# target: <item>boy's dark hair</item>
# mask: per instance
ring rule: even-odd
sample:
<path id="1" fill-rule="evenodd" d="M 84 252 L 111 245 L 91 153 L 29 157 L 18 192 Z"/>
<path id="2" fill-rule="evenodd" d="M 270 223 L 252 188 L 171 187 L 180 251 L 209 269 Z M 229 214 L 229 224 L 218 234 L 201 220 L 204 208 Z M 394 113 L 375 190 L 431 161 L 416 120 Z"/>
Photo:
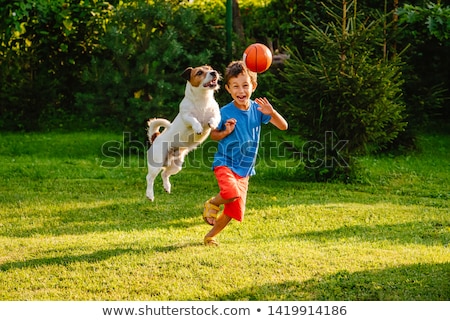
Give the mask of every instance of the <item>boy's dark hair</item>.
<path id="1" fill-rule="evenodd" d="M 257 84 L 257 75 L 256 73 L 249 70 L 246 66 L 244 62 L 239 60 L 240 61 L 232 61 L 227 67 L 225 71 L 224 80 L 225 80 L 225 84 L 228 84 L 229 79 L 237 76 L 242 73 L 250 75 L 249 76 L 251 81 L 255 84 Z"/>

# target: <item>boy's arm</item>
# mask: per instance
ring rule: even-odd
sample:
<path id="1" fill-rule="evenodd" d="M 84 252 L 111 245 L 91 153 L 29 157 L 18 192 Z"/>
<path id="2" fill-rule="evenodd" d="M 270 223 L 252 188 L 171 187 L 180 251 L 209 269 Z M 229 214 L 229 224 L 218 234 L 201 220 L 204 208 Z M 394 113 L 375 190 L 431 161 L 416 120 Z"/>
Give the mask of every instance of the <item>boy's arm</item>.
<path id="1" fill-rule="evenodd" d="M 212 129 L 210 134 L 210 138 L 213 140 L 218 141 L 224 138 L 230 134 L 234 129 L 235 128 L 236 120 L 233 118 L 226 120 L 225 124 L 225 128 L 224 130 Z"/>
<path id="2" fill-rule="evenodd" d="M 288 124 L 286 120 L 276 111 L 270 103 L 267 98 L 263 97 L 265 98 L 256 98 L 255 101 L 260 107 L 257 109 L 259 110 L 264 114 L 269 115 L 271 116 L 270 123 L 271 123 L 279 129 L 282 130 L 287 130 L 288 128 Z"/>
<path id="3" fill-rule="evenodd" d="M 287 130 L 288 128 L 288 124 L 286 120 L 275 110 L 274 111 L 271 115 L 271 118 L 270 123 L 271 123 L 281 130 Z"/>

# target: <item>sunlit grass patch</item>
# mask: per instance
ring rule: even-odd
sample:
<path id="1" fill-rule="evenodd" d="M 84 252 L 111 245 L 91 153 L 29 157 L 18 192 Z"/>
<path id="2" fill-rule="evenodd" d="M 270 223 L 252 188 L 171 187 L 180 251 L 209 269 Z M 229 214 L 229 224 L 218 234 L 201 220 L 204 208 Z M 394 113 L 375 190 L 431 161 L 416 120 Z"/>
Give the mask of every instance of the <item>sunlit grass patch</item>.
<path id="1" fill-rule="evenodd" d="M 155 183 L 155 202 L 149 202 L 145 197 L 145 169 L 142 165 L 142 155 L 129 155 L 129 163 L 119 162 L 117 166 L 102 166 L 102 160 L 109 158 L 102 151 L 103 142 L 121 139 L 121 135 L 95 133 L 11 135 L 0 136 L 0 244 L 0 264 L 1 300 L 450 300 L 450 225 L 448 195 L 449 179 L 446 149 L 449 140 L 441 137 L 427 138 L 439 146 L 430 155 L 424 145 L 422 153 L 406 156 L 368 157 L 364 159 L 367 180 L 352 184 L 330 183 L 304 183 L 282 169 L 277 176 L 272 172 L 263 170 L 250 180 L 246 217 L 243 223 L 232 222 L 220 236 L 221 247 L 213 248 L 203 246 L 203 237 L 209 228 L 201 218 L 203 202 L 217 192 L 217 183 L 209 167 L 188 165 L 172 179 L 173 193 L 169 195 L 163 191 L 160 177 Z M 27 146 L 32 146 L 25 153 L 19 152 Z"/>

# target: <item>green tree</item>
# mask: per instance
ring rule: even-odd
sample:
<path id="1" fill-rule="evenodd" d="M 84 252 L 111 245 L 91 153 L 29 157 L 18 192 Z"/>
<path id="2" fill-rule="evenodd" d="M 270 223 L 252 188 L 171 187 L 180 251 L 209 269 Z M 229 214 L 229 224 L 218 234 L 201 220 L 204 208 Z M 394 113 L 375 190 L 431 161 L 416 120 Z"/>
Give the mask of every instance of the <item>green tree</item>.
<path id="1" fill-rule="evenodd" d="M 305 33 L 305 45 L 311 49 L 309 56 L 301 55 L 296 48 L 286 48 L 291 58 L 287 60 L 282 75 L 286 81 L 284 85 L 287 95 L 279 102 L 288 106 L 286 111 L 297 131 L 311 143 L 304 145 L 303 156 L 306 166 L 318 181 L 333 178 L 347 178 L 353 174 L 354 156 L 379 150 L 391 143 L 406 126 L 403 113 L 405 108 L 402 98 L 401 87 L 403 83 L 401 75 L 401 62 L 398 54 L 390 59 L 384 54 L 383 45 L 385 41 L 384 25 L 385 17 L 381 15 L 377 18 L 360 20 L 356 7 L 356 2 L 348 5 L 343 1 L 343 7 L 340 12 L 327 8 L 331 21 L 322 26 L 312 23 L 308 25 L 300 23 Z"/>

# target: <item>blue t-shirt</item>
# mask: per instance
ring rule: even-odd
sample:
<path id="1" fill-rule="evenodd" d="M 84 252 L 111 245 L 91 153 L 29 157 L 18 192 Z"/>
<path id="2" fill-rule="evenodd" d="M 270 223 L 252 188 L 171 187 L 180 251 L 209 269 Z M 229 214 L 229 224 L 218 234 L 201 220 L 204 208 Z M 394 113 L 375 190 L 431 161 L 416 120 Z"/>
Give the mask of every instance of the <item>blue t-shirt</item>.
<path id="1" fill-rule="evenodd" d="M 236 107 L 233 101 L 220 109 L 221 117 L 221 121 L 218 126 L 218 130 L 224 130 L 226 121 L 231 118 L 237 119 L 234 131 L 218 142 L 218 150 L 215 155 L 212 167 L 223 166 L 229 167 L 233 172 L 242 177 L 250 176 L 255 174 L 254 164 L 255 165 L 260 139 L 261 125 L 270 122 L 271 116 L 264 114 L 256 109 L 260 106 L 252 100 L 250 100 L 250 106 L 248 110 L 242 110 Z"/>

